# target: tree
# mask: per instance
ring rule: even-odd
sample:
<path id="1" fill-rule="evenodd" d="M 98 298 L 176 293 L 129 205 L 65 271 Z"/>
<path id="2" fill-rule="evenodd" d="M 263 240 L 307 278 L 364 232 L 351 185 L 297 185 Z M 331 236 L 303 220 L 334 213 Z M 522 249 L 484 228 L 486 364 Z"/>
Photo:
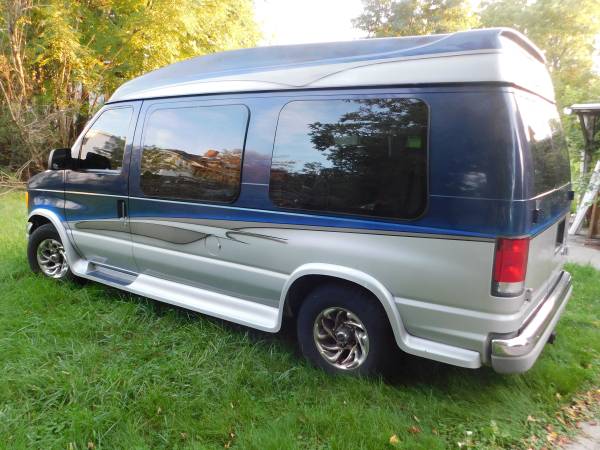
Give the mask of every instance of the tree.
<path id="1" fill-rule="evenodd" d="M 363 0 L 364 12 L 353 21 L 355 27 L 366 31 L 372 36 L 378 37 L 393 36 L 418 35 L 452 32 L 477 27 L 479 22 L 477 16 L 472 9 L 471 4 L 468 0 Z"/>
<path id="2" fill-rule="evenodd" d="M 596 37 L 600 32 L 600 2 L 596 0 L 537 0 L 533 2 L 528 0 L 492 0 L 482 4 L 481 19 L 482 24 L 489 27 L 504 26 L 514 28 L 524 33 L 544 51 L 557 93 L 557 97 L 562 107 L 577 101 L 591 100 L 592 95 L 598 95 L 597 75 L 593 70 L 594 45 Z"/>
<path id="3" fill-rule="evenodd" d="M 533 2 L 528 0 L 492 0 L 482 4 L 481 21 L 484 26 L 507 26 L 521 31 L 540 47 L 545 54 L 554 84 L 558 106 L 560 111 L 574 103 L 597 101 L 600 96 L 600 76 L 594 69 L 595 41 L 600 31 L 600 2 L 596 0 L 537 0 Z M 582 134 L 576 117 L 563 115 L 562 120 L 572 161 L 573 177 L 580 191 L 587 185 L 587 174 L 578 174 L 580 167 L 577 162 L 584 147 Z"/>
<path id="4" fill-rule="evenodd" d="M 600 2 L 596 0 L 484 0 L 478 12 L 473 13 L 468 2 L 457 0 L 363 0 L 365 12 L 354 21 L 355 26 L 376 37 L 426 34 L 457 31 L 480 26 L 489 27 L 510 27 L 521 31 L 544 51 L 555 88 L 559 111 L 570 104 L 597 100 L 600 96 L 600 77 L 593 67 L 595 52 L 595 41 L 600 32 Z M 579 127 L 575 117 L 563 116 L 562 119 L 568 140 L 571 155 L 576 159 L 583 145 Z M 573 164 L 575 171 L 579 165 Z"/>
<path id="5" fill-rule="evenodd" d="M 0 0 L 0 125 L 6 125 L 0 132 L 0 165 L 17 166 L 30 163 L 35 171 L 42 168 L 49 147 L 70 145 L 90 116 L 115 89 L 125 81 L 146 72 L 182 59 L 213 52 L 255 45 L 259 35 L 254 21 L 252 0 L 93 0 L 85 1 L 53 0 Z"/>

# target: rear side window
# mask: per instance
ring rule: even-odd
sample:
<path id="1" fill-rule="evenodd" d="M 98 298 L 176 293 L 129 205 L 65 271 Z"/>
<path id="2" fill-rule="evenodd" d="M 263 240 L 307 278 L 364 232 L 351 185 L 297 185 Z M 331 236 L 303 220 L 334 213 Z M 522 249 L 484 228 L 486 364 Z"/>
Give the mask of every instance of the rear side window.
<path id="1" fill-rule="evenodd" d="M 88 170 L 101 170 L 120 171 L 122 167 L 127 134 L 133 111 L 129 106 L 125 108 L 109 109 L 104 111 L 93 124 L 83 137 L 79 161 L 80 168 Z"/>
<path id="2" fill-rule="evenodd" d="M 424 212 L 427 199 L 427 149 L 428 109 L 425 103 L 416 99 L 395 98 L 293 101 L 287 104 L 280 113 L 273 154 L 270 183 L 270 198 L 279 207 L 402 219 L 416 218 Z"/>
<path id="3" fill-rule="evenodd" d="M 529 145 L 533 167 L 535 196 L 547 192 L 564 185 L 570 181 L 570 166 L 568 152 L 565 137 L 563 133 L 559 117 L 554 105 L 542 99 L 533 96 L 517 95 L 517 103 Z"/>
<path id="4" fill-rule="evenodd" d="M 223 105 L 156 109 L 149 115 L 144 132 L 141 162 L 141 188 L 145 195 L 167 198 L 206 201 L 231 202 L 238 196 L 241 174 L 242 155 L 248 119 L 248 109 L 241 105 Z"/>

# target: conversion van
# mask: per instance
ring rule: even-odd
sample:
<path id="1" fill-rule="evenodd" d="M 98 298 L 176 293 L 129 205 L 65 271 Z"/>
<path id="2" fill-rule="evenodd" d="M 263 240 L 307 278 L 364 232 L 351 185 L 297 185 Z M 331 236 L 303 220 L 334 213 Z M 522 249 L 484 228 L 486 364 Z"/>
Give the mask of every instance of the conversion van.
<path id="1" fill-rule="evenodd" d="M 524 372 L 532 366 L 551 336 L 571 293 L 571 277 L 564 269 L 566 219 L 572 197 L 569 162 L 543 53 L 523 35 L 509 29 L 484 29 L 441 35 L 246 49 L 193 58 L 152 72 L 123 84 L 89 122 L 71 148 L 51 152 L 48 170 L 33 177 L 28 184 L 28 256 L 32 270 L 57 279 L 79 277 L 268 332 L 278 332 L 285 317 L 294 321 L 301 350 L 310 362 L 333 373 L 370 374 L 388 359 L 394 344 L 407 353 L 466 368 L 489 365 L 501 373 Z"/>

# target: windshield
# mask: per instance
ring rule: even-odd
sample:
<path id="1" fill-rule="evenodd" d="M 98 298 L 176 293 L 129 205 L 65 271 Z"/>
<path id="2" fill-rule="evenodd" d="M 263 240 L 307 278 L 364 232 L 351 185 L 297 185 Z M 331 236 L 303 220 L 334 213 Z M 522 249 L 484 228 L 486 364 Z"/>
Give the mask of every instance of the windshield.
<path id="1" fill-rule="evenodd" d="M 565 139 L 558 114 L 555 105 L 540 98 L 523 94 L 516 95 L 518 106 L 525 130 L 533 163 L 535 196 L 539 195 L 564 185 L 570 181 L 570 163 Z"/>

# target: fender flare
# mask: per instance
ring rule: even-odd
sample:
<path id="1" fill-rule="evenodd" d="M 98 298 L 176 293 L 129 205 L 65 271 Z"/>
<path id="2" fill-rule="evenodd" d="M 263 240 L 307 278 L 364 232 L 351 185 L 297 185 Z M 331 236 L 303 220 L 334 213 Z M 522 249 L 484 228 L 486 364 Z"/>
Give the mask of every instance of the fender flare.
<path id="1" fill-rule="evenodd" d="M 30 212 L 27 219 L 28 223 L 33 216 L 40 216 L 48 219 L 57 231 L 62 241 L 65 252 L 65 256 L 72 272 L 76 275 L 84 274 L 87 264 L 81 258 L 71 240 L 67 230 L 58 214 L 48 209 L 38 207 Z"/>
<path id="2" fill-rule="evenodd" d="M 344 266 L 324 263 L 310 263 L 298 267 L 289 277 L 283 287 L 279 305 L 279 316 L 275 331 L 279 330 L 281 326 L 283 313 L 288 292 L 294 282 L 304 276 L 311 275 L 321 275 L 353 282 L 365 288 L 379 300 L 385 311 L 397 344 L 401 350 L 411 354 L 467 368 L 477 368 L 481 366 L 481 358 L 478 352 L 449 345 L 417 337 L 408 333 L 404 325 L 392 294 L 382 283 L 367 273 Z"/>
<path id="3" fill-rule="evenodd" d="M 280 299 L 278 324 L 277 329 L 281 328 L 282 317 L 288 292 L 296 280 L 305 276 L 312 275 L 321 275 L 344 280 L 352 282 L 363 287 L 373 294 L 379 301 L 384 309 L 398 345 L 404 350 L 406 350 L 404 343 L 408 335 L 402 321 L 398 310 L 395 305 L 394 298 L 388 289 L 380 282 L 370 275 L 361 271 L 347 267 L 338 265 L 323 263 L 309 263 L 301 266 L 294 270 L 285 283 L 283 287 Z"/>

